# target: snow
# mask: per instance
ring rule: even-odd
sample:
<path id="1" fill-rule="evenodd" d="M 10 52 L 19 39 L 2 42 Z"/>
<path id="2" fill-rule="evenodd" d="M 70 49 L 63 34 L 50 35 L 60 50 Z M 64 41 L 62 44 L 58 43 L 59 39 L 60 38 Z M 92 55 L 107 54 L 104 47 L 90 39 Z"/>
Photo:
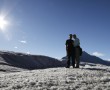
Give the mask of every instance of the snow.
<path id="1" fill-rule="evenodd" d="M 1 73 L 0 78 L 0 90 L 110 90 L 110 67 L 101 65 L 96 65 L 86 64 L 85 66 L 81 66 L 78 70 L 78 68 L 67 68 L 63 67 L 59 68 L 50 68 L 46 69 L 30 70 L 26 71 L 5 73 Z"/>
<path id="2" fill-rule="evenodd" d="M 46 56 L 37 55 L 33 55 L 21 53 L 17 53 L 8 51 L 0 51 L 0 90 L 110 90 L 110 68 L 107 63 L 109 63 L 110 62 L 106 62 L 106 64 L 102 64 L 106 61 L 100 61 L 103 63 L 99 63 L 97 64 L 92 62 L 92 63 L 84 61 L 83 63 L 81 60 L 80 67 L 81 68 L 75 68 L 69 67 L 71 68 L 67 68 L 63 67 L 66 66 L 66 60 L 62 61 Z M 94 61 L 94 58 L 90 58 L 91 61 Z M 87 57 L 87 56 L 88 55 L 84 56 Z M 85 59 L 86 61 L 86 58 Z"/>

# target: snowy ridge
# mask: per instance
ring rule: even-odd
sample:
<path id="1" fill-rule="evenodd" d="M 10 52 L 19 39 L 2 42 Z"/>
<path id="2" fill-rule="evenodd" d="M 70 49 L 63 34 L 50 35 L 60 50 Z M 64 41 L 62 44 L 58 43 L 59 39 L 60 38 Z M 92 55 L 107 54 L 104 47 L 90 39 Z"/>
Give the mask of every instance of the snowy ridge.
<path id="1" fill-rule="evenodd" d="M 11 72 L 22 71 L 26 70 L 41 69 L 49 68 L 60 67 L 64 67 L 66 66 L 66 62 L 67 58 L 66 57 L 62 58 L 62 61 L 56 59 L 51 57 L 39 55 L 33 55 L 25 53 L 16 52 L 10 51 L 0 51 L 0 72 Z M 87 62 L 88 64 L 92 63 L 92 65 L 95 64 L 107 65 L 108 67 L 110 64 L 110 62 L 109 61 L 105 61 L 97 57 L 93 56 L 90 55 L 85 52 L 83 52 L 83 55 L 81 57 L 81 61 L 80 65 L 84 66 Z M 81 63 L 86 62 L 83 64 Z"/>
<path id="2" fill-rule="evenodd" d="M 22 53 L 13 52 L 7 51 L 0 51 L 0 71 L 16 71 L 16 70 L 18 71 L 28 69 L 28 70 L 37 69 L 51 68 L 56 67 L 62 67 L 62 62 L 58 60 L 47 56 L 37 55 L 33 55 Z"/>

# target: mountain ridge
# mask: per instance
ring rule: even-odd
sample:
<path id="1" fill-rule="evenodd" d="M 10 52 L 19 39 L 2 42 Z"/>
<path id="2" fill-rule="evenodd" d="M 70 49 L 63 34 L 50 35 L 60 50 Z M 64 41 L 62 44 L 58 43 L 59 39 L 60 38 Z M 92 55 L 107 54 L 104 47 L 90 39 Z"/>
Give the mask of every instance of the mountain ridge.
<path id="1" fill-rule="evenodd" d="M 40 55 L 33 55 L 25 53 L 18 52 L 8 51 L 0 51 L 0 71 L 5 71 L 3 72 L 7 71 L 11 72 L 16 71 L 14 72 L 18 71 L 27 70 L 40 69 L 53 68 L 57 67 L 55 68 L 60 67 L 65 67 L 66 65 L 66 63 L 67 57 L 63 57 L 62 60 L 59 60 L 48 56 Z M 84 62 L 92 63 L 96 64 L 100 64 L 108 66 L 110 66 L 110 62 L 108 61 L 103 60 L 95 56 L 90 55 L 87 53 L 83 51 L 83 53 L 81 57 L 81 60 L 79 61 Z M 81 63 L 79 64 L 82 65 Z"/>
<path id="2" fill-rule="evenodd" d="M 3 67 L 7 66 L 13 68 L 11 67 L 15 67 L 19 68 L 31 70 L 36 69 L 42 69 L 49 68 L 58 67 L 62 67 L 63 66 L 61 61 L 58 60 L 54 58 L 48 56 L 40 55 L 34 55 L 23 53 L 16 52 L 10 51 L 0 51 L 0 70 L 2 68 L 3 71 L 4 68 Z M 7 67 L 6 69 L 8 69 Z"/>
<path id="3" fill-rule="evenodd" d="M 83 51 L 81 58 L 80 56 L 80 61 L 83 62 L 87 62 L 92 63 L 105 65 L 110 66 L 110 61 L 104 60 L 100 58 L 93 55 L 88 54 L 87 52 Z M 66 55 L 65 57 L 62 58 L 62 62 L 65 63 L 67 59 Z"/>

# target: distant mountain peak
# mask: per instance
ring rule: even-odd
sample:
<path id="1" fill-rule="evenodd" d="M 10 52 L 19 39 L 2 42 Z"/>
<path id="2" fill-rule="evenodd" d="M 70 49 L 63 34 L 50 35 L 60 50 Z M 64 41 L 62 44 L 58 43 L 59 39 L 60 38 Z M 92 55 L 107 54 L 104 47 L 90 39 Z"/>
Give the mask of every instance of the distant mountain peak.
<path id="1" fill-rule="evenodd" d="M 81 58 L 80 56 L 80 61 L 83 62 L 87 62 L 92 63 L 105 65 L 110 66 L 110 62 L 102 59 L 100 58 L 89 54 L 85 51 L 83 51 Z M 67 57 L 63 57 L 62 60 L 68 60 L 67 59 Z M 67 62 L 65 62 L 65 63 L 66 63 Z M 64 62 L 64 61 L 63 61 L 63 62 Z"/>

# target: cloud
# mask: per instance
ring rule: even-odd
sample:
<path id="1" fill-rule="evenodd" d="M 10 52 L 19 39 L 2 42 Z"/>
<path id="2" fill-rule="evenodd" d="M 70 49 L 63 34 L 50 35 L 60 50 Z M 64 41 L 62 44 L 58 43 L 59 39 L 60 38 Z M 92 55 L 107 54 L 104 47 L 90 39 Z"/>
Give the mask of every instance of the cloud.
<path id="1" fill-rule="evenodd" d="M 100 57 L 105 55 L 104 54 L 99 52 L 93 52 L 92 55 Z"/>
<path id="2" fill-rule="evenodd" d="M 110 61 L 110 59 L 107 60 Z"/>
<path id="3" fill-rule="evenodd" d="M 30 54 L 30 52 L 25 52 L 28 54 Z"/>
<path id="4" fill-rule="evenodd" d="M 16 49 L 19 48 L 15 46 L 14 48 Z"/>
<path id="5" fill-rule="evenodd" d="M 24 40 L 19 41 L 24 44 L 26 44 L 28 42 Z"/>

